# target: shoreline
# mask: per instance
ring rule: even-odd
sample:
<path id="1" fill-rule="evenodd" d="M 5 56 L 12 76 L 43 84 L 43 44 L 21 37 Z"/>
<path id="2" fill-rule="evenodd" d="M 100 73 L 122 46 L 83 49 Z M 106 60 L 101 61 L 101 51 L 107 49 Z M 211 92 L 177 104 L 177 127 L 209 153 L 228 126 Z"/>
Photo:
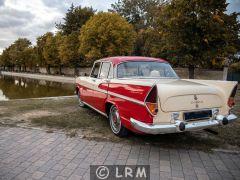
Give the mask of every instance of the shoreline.
<path id="1" fill-rule="evenodd" d="M 1 71 L 1 75 L 11 76 L 27 78 L 34 79 L 50 81 L 65 83 L 75 84 L 75 77 L 66 77 L 62 76 L 48 75 L 39 74 L 25 73 L 9 72 L 5 71 Z"/>

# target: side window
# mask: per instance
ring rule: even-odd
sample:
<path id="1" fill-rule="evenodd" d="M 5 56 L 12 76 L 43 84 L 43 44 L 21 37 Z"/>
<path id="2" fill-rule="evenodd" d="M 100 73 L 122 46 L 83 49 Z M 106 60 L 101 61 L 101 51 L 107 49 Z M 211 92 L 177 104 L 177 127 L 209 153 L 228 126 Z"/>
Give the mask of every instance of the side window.
<path id="1" fill-rule="evenodd" d="M 103 78 L 107 78 L 109 73 L 109 69 L 111 65 L 111 64 L 107 62 L 103 62 L 102 65 L 100 75 L 99 77 L 105 79 Z"/>
<path id="2" fill-rule="evenodd" d="M 100 64 L 102 63 L 98 62 L 96 64 L 95 62 L 93 69 L 91 73 L 91 77 L 96 78 L 98 77 L 98 73 L 100 68 Z"/>
<path id="3" fill-rule="evenodd" d="M 111 79 L 113 78 L 113 68 L 111 64 L 110 66 L 110 70 L 109 71 L 108 78 Z"/>

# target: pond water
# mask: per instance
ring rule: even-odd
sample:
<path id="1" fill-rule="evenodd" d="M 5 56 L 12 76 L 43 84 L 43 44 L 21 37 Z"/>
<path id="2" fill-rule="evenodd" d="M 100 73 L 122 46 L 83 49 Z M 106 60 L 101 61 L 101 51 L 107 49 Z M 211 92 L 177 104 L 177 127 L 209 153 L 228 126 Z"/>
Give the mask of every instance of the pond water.
<path id="1" fill-rule="evenodd" d="M 74 95 L 75 88 L 73 84 L 54 82 L 42 80 L 38 80 L 19 77 L 15 77 L 7 76 L 0 75 L 0 101 L 6 101 L 12 99 L 18 99 L 33 98 L 46 97 L 63 96 Z"/>

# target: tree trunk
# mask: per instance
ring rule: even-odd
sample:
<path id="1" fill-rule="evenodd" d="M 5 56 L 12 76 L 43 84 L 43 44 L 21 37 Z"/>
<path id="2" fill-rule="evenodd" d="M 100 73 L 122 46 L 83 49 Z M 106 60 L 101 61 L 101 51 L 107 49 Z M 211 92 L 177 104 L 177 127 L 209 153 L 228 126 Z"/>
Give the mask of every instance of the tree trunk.
<path id="1" fill-rule="evenodd" d="M 77 76 L 78 76 L 78 72 L 77 67 L 74 67 L 74 75 Z"/>
<path id="2" fill-rule="evenodd" d="M 50 71 L 50 65 L 47 65 L 46 71 L 47 69 L 47 74 L 51 74 Z"/>
<path id="3" fill-rule="evenodd" d="M 189 72 L 189 79 L 194 79 L 194 73 L 195 67 L 192 65 L 191 64 L 188 68 Z"/>
<path id="4" fill-rule="evenodd" d="M 62 75 L 62 65 L 60 63 L 59 68 L 59 75 Z"/>
<path id="5" fill-rule="evenodd" d="M 34 73 L 37 73 L 37 66 L 34 66 Z"/>

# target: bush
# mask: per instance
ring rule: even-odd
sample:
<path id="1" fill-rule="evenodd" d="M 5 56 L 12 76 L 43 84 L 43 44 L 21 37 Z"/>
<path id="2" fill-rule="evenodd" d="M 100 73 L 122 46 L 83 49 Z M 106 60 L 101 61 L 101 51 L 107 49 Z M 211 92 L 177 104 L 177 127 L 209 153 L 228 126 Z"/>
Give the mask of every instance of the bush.
<path id="1" fill-rule="evenodd" d="M 234 63 L 230 65 L 230 69 L 233 71 L 238 72 L 240 72 L 240 62 L 236 62 L 238 63 Z"/>

